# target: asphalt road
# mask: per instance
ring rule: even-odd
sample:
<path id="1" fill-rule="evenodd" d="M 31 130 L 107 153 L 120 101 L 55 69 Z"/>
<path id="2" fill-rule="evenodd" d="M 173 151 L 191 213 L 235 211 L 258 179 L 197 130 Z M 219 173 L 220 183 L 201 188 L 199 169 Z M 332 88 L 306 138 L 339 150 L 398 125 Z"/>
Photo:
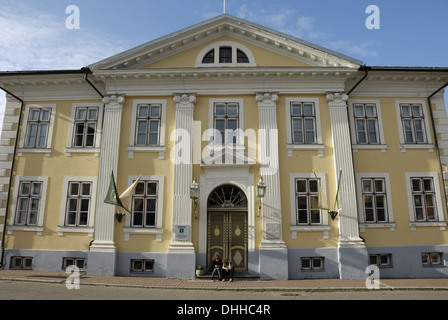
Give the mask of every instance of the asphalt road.
<path id="1" fill-rule="evenodd" d="M 448 300 L 448 291 L 416 290 L 402 290 L 386 291 L 382 290 L 360 291 L 344 291 L 332 292 L 312 291 L 308 292 L 300 291 L 248 291 L 226 290 L 208 290 L 164 289 L 125 287 L 93 285 L 80 285 L 79 289 L 67 289 L 65 284 L 56 283 L 10 281 L 2 280 L 0 284 L 0 300 L 127 300 L 131 301 L 144 300 L 167 300 L 190 301 L 215 300 L 220 301 L 283 300 L 388 300 Z"/>

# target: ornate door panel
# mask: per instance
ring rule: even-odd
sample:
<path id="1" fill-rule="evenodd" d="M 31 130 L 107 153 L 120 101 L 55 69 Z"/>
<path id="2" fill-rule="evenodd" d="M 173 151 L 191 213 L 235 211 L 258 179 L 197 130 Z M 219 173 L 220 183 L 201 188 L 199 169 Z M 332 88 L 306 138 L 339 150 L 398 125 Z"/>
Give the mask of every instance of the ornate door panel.
<path id="1" fill-rule="evenodd" d="M 247 212 L 208 212 L 208 227 L 207 262 L 209 265 L 217 253 L 222 258 L 229 258 L 233 264 L 236 271 L 247 271 Z"/>

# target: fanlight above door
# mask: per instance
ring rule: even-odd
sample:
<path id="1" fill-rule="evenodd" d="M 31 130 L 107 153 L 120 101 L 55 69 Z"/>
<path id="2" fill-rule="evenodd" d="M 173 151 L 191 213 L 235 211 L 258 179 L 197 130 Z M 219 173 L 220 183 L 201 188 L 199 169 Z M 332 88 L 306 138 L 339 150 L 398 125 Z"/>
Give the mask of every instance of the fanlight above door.
<path id="1" fill-rule="evenodd" d="M 235 210 L 247 210 L 247 199 L 243 191 L 237 187 L 232 185 L 222 185 L 212 191 L 208 199 L 208 209 L 217 210 L 228 210 L 226 211 Z"/>

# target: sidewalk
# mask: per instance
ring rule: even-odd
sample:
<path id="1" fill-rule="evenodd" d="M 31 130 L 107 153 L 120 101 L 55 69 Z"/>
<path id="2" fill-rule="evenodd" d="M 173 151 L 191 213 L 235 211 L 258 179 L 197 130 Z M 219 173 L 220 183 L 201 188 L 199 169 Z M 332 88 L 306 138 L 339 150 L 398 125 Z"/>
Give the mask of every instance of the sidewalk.
<path id="1" fill-rule="evenodd" d="M 145 288 L 193 289 L 208 290 L 206 289 L 221 290 L 247 290 L 266 291 L 270 290 L 297 291 L 310 291 L 315 290 L 336 291 L 353 290 L 351 291 L 364 290 L 369 290 L 366 286 L 366 280 L 360 280 L 319 279 L 313 280 L 272 280 L 268 281 L 236 279 L 232 282 L 227 282 L 204 280 L 191 280 L 171 279 L 147 277 L 134 277 L 81 275 L 80 281 L 80 285 L 117 286 Z M 442 278 L 438 279 L 380 279 L 380 290 L 439 290 L 448 291 L 448 278 Z M 70 274 L 62 272 L 54 272 L 23 270 L 0 270 L 0 281 L 26 281 L 56 283 L 64 283 Z"/>

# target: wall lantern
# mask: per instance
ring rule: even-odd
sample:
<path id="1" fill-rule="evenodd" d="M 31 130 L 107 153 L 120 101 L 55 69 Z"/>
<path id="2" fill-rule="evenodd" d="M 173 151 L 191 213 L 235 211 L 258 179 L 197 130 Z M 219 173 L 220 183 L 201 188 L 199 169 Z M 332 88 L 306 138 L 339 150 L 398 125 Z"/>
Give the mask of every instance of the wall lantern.
<path id="1" fill-rule="evenodd" d="M 257 190 L 258 206 L 258 216 L 260 216 L 262 201 L 261 203 L 261 199 L 265 197 L 266 191 L 266 185 L 263 180 L 263 178 L 261 175 L 259 182 L 258 181 L 256 192 Z"/>
<path id="2" fill-rule="evenodd" d="M 190 197 L 193 201 L 194 215 L 197 220 L 197 215 L 198 201 L 200 188 L 195 178 L 190 186 Z"/>
<path id="3" fill-rule="evenodd" d="M 338 214 L 338 211 L 330 211 L 328 212 L 332 220 L 333 222 Z"/>

